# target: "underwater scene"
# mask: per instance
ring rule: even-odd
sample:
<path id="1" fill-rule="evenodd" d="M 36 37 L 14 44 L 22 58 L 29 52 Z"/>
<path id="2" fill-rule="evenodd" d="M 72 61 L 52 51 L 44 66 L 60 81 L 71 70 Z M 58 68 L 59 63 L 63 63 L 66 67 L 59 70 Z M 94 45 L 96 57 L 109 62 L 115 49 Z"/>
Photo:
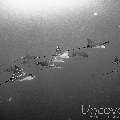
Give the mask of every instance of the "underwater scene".
<path id="1" fill-rule="evenodd" d="M 0 120 L 99 120 L 120 119 L 120 104 L 119 100 L 120 86 L 120 23 L 120 1 L 110 0 L 68 0 L 59 1 L 55 0 L 35 0 L 37 1 L 29 0 L 0 0 L 0 74 Z"/>

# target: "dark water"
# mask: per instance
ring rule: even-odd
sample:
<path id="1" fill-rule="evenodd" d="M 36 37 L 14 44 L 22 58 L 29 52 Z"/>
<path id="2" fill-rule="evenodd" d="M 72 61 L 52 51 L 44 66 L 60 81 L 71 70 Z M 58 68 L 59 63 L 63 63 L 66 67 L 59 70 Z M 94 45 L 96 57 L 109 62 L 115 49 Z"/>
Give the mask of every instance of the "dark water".
<path id="1" fill-rule="evenodd" d="M 93 7 L 82 11 L 77 10 L 73 13 L 70 13 L 65 16 L 59 17 L 55 19 L 51 20 L 44 20 L 37 16 L 34 18 L 26 19 L 23 17 L 17 19 L 17 17 L 11 15 L 2 9 L 1 8 L 0 25 L 0 63 L 8 63 L 13 60 L 19 56 L 24 56 L 27 52 L 32 54 L 41 56 L 45 55 L 49 56 L 53 53 L 57 43 L 63 40 L 65 48 L 73 48 L 87 44 L 86 43 L 86 38 L 91 38 L 100 41 L 105 41 L 110 40 L 111 44 L 105 49 L 89 49 L 83 50 L 90 56 L 87 58 L 78 57 L 67 60 L 63 63 L 64 69 L 45 70 L 43 71 L 38 70 L 38 68 L 33 67 L 25 68 L 29 71 L 34 73 L 37 77 L 35 80 L 22 82 L 17 82 L 14 84 L 6 84 L 0 88 L 0 120 L 78 120 L 91 118 L 88 116 L 90 115 L 82 117 L 81 105 L 85 105 L 87 108 L 89 104 L 90 105 L 96 107 L 120 107 L 119 101 L 120 83 L 120 74 L 113 74 L 112 78 L 104 78 L 101 74 L 107 71 L 111 71 L 114 67 L 112 64 L 112 60 L 115 55 L 120 56 L 119 50 L 120 36 L 120 30 L 119 26 L 120 22 L 120 2 L 113 2 L 116 0 L 109 0 L 108 2 L 104 2 Z M 3 81 L 9 78 L 9 74 L 5 74 L 0 75 L 0 81 Z M 97 11 L 99 16 L 94 16 L 93 13 Z M 13 97 L 11 101 L 8 101 L 9 97 Z"/>

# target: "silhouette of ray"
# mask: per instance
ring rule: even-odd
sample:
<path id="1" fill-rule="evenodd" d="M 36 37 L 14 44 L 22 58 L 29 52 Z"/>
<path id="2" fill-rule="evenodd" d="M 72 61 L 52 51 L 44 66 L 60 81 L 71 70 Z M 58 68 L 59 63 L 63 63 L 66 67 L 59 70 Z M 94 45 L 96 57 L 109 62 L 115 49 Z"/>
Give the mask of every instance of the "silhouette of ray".
<path id="1" fill-rule="evenodd" d="M 10 78 L 4 82 L 2 83 L 0 83 L 0 85 L 4 84 L 8 82 L 14 82 L 19 79 L 20 79 L 26 75 L 26 74 L 23 69 L 24 68 L 20 68 L 20 67 L 16 65 L 15 64 L 14 69 L 13 69 L 9 72 L 12 72 L 12 74 Z"/>
<path id="2" fill-rule="evenodd" d="M 33 80 L 35 77 L 33 74 L 28 74 L 28 75 L 25 73 L 20 74 L 22 75 L 16 76 L 14 74 L 7 80 L 1 83 L 0 82 L 0 86 L 7 83 L 11 83 L 12 81 L 12 83 L 16 81 L 19 81 L 20 82 Z"/>
<path id="3" fill-rule="evenodd" d="M 68 59 L 69 58 L 69 53 L 68 50 L 64 50 L 65 48 L 63 47 L 63 42 L 61 42 L 61 45 L 57 45 L 56 50 L 55 50 L 55 53 L 51 55 L 52 56 L 52 59 L 58 60 L 58 59 Z M 62 60 L 63 63 L 63 60 Z M 59 58 L 57 59 L 57 58 Z M 54 61 L 54 62 L 56 62 Z M 58 62 L 58 61 L 57 61 Z M 59 61 L 60 62 L 60 61 Z"/>
<path id="4" fill-rule="evenodd" d="M 100 42 L 96 42 L 88 38 L 87 39 L 87 46 L 82 47 L 85 48 L 105 48 L 110 42 L 111 41 Z"/>
<path id="5" fill-rule="evenodd" d="M 56 55 L 52 55 L 51 57 L 51 61 L 55 63 L 56 62 L 60 62 L 58 63 L 63 62 L 64 62 L 65 59 L 69 59 L 69 51 L 67 50 L 65 51 L 60 54 Z"/>
<path id="6" fill-rule="evenodd" d="M 19 60 L 21 65 L 25 65 L 30 63 L 36 59 L 37 59 L 37 56 L 29 55 L 31 54 L 26 54 L 26 55 L 19 58 L 17 59 Z"/>
<path id="7" fill-rule="evenodd" d="M 37 59 L 41 57 L 30 55 L 31 54 L 26 54 L 26 55 L 16 59 L 11 62 L 7 64 L 1 64 L 0 67 L 0 74 L 4 72 L 13 72 L 15 68 L 15 67 L 19 65 L 20 66 L 25 66 L 27 64 L 34 64 L 34 63 L 36 60 Z"/>
<path id="8" fill-rule="evenodd" d="M 42 71 L 44 69 L 48 69 L 53 68 L 51 69 L 58 68 L 63 68 L 60 66 L 55 65 L 51 57 L 50 59 L 45 56 L 44 55 L 43 59 L 38 59 L 40 60 L 36 62 L 35 65 L 40 66 Z"/>

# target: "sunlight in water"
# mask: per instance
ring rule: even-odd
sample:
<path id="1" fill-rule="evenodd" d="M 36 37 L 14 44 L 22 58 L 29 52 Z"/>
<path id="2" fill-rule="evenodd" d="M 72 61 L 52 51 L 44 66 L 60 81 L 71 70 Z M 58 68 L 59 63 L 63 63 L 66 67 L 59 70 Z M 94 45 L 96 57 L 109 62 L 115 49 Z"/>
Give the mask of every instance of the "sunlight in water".
<path id="1" fill-rule="evenodd" d="M 5 0 L 1 2 L 3 3 L 3 5 L 14 12 L 21 12 L 22 14 L 27 13 L 28 15 L 28 13 L 32 14 L 30 13 L 40 12 L 41 14 L 46 13 L 54 13 L 59 11 L 63 11 L 62 13 L 70 9 L 73 9 L 77 7 L 81 8 L 89 4 L 95 0 Z"/>

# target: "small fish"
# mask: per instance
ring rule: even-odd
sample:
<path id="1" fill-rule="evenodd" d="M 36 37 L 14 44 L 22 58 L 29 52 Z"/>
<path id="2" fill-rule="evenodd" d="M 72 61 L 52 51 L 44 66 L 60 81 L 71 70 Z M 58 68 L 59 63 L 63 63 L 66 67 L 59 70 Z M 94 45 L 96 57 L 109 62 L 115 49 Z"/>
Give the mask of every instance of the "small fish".
<path id="1" fill-rule="evenodd" d="M 111 62 L 114 64 L 119 64 L 120 62 L 120 58 L 117 56 L 115 56 L 114 59 L 115 60 Z"/>
<path id="2" fill-rule="evenodd" d="M 69 59 L 70 58 L 69 55 L 69 51 L 67 50 L 65 51 L 64 51 L 58 54 L 54 54 L 51 56 L 56 57 L 58 57 L 62 59 Z"/>

